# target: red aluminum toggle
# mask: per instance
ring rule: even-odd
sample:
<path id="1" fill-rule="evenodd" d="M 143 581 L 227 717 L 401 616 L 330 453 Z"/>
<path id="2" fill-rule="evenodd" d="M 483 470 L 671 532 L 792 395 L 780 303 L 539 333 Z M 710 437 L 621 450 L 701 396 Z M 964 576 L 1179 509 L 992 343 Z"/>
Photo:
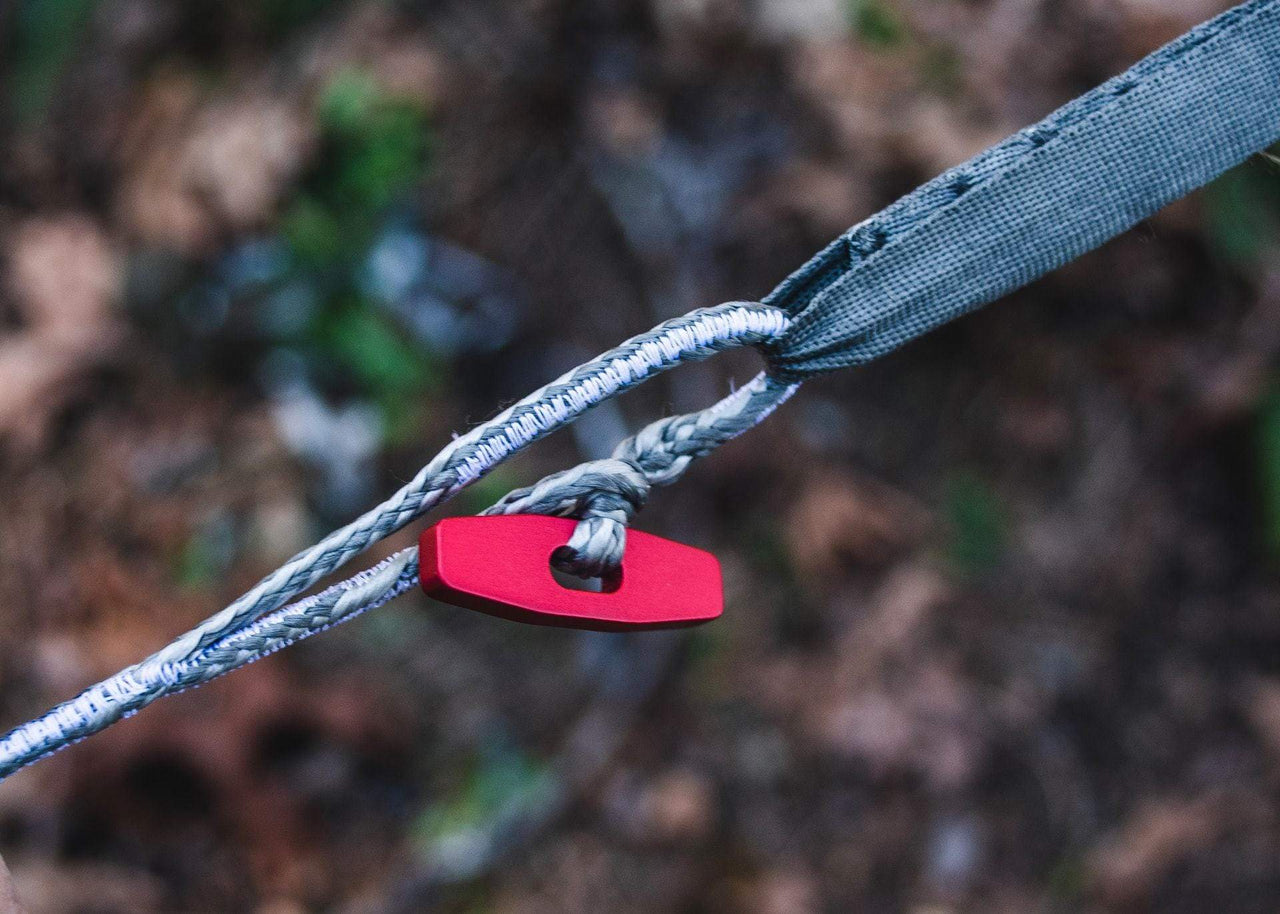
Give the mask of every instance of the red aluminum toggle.
<path id="1" fill-rule="evenodd" d="M 420 578 L 424 591 L 435 599 L 515 621 L 572 628 L 614 631 L 692 626 L 718 617 L 723 611 L 723 589 L 718 559 L 708 552 L 633 530 L 628 531 L 625 556 L 618 585 L 604 592 L 579 591 L 564 587 L 553 578 L 549 562 L 553 551 L 567 543 L 576 522 L 569 519 L 532 515 L 452 517 L 425 530 L 420 537 Z"/>

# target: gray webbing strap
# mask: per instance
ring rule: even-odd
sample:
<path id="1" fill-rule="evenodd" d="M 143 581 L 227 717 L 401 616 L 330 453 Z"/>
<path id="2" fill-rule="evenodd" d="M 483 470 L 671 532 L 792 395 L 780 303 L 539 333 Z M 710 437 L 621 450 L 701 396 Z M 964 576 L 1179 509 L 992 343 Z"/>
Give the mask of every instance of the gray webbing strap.
<path id="1" fill-rule="evenodd" d="M 1193 31 L 1098 89 L 927 185 L 846 233 L 777 288 L 763 304 L 732 303 L 672 320 L 563 376 L 450 444 L 390 499 L 287 562 L 234 603 L 153 655 L 0 737 L 0 777 L 100 730 L 166 694 L 189 688 L 376 607 L 415 585 L 417 554 L 412 547 L 312 597 L 284 605 L 323 576 L 475 480 L 506 457 L 654 372 L 737 345 L 756 345 L 770 355 L 770 371 L 709 410 L 656 422 L 621 446 L 613 458 L 561 473 L 499 502 L 493 510 L 565 513 L 584 519 L 570 544 L 574 566 L 592 573 L 620 562 L 626 523 L 654 485 L 669 484 L 692 460 L 764 419 L 807 376 L 870 360 L 947 320 L 998 297 L 1112 237 L 1280 137 L 1280 0 L 1252 0 Z"/>
<path id="2" fill-rule="evenodd" d="M 772 367 L 782 376 L 797 380 L 825 371 L 865 363 L 951 319 L 998 298 L 1108 240 L 1280 138 L 1280 0 L 1252 0 L 1200 26 L 1112 80 L 964 164 L 949 171 L 847 232 L 774 290 L 763 302 L 786 309 L 796 319 L 772 353 Z"/>

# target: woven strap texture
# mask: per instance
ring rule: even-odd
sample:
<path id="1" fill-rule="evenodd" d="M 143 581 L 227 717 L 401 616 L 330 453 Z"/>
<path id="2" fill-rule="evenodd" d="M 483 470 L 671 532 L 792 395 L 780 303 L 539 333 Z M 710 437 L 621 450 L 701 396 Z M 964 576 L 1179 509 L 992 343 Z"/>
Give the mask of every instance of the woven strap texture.
<path id="1" fill-rule="evenodd" d="M 1280 0 L 1251 0 L 1200 26 L 1076 101 L 939 177 L 848 231 L 788 278 L 763 301 L 791 312 L 794 325 L 771 353 L 774 372 L 795 380 L 872 360 L 947 321 L 994 300 L 1107 241 L 1280 138 Z"/>
<path id="2" fill-rule="evenodd" d="M 674 319 L 581 366 L 456 439 L 391 498 L 293 558 L 228 607 L 154 654 L 0 738 L 0 778 L 130 715 L 161 696 L 189 688 L 378 606 L 415 585 L 417 554 L 412 547 L 314 596 L 283 605 L 368 547 L 450 497 L 508 456 L 654 373 L 740 344 L 760 347 L 770 356 L 769 372 L 708 410 L 655 423 L 621 445 L 613 460 L 584 465 L 514 493 L 491 510 L 566 513 L 584 518 L 573 543 L 581 569 L 616 567 L 625 541 L 625 525 L 653 485 L 670 484 L 692 460 L 764 419 L 805 377 L 871 360 L 953 317 L 993 300 L 1111 238 L 1280 137 L 1280 0 L 1251 0 L 1195 30 L 1079 100 L 938 178 L 847 232 L 780 285 L 763 303 L 731 303 Z"/>

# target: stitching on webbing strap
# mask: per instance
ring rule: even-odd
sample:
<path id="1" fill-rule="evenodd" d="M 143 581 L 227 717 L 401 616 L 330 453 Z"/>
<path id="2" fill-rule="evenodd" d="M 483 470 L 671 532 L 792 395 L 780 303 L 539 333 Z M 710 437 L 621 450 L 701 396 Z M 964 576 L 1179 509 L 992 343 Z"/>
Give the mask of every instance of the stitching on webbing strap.
<path id="1" fill-rule="evenodd" d="M 853 228 L 781 283 L 764 301 L 785 309 L 798 318 L 787 336 L 772 348 L 772 365 L 780 374 L 797 379 L 876 358 L 945 321 L 1004 294 L 1123 231 L 1169 201 L 1205 183 L 1280 136 L 1280 0 L 1251 0 L 1190 32 L 1089 93 L 965 163 L 946 172 Z M 947 232 L 930 231 L 945 221 Z"/>
<path id="2" fill-rule="evenodd" d="M 311 597 L 286 604 L 326 574 L 479 478 L 502 459 L 657 371 L 735 346 L 752 345 L 766 351 L 772 369 L 709 409 L 657 421 L 621 443 L 611 459 L 583 464 L 508 495 L 490 511 L 557 513 L 581 518 L 573 542 L 577 570 L 596 574 L 621 560 L 626 524 L 654 486 L 672 483 L 693 460 L 766 418 L 807 376 L 874 358 L 962 312 L 987 302 L 1117 234 L 1164 203 L 1193 189 L 1280 136 L 1280 0 L 1251 0 L 1181 38 L 1101 87 L 926 185 L 843 234 L 777 287 L 763 303 L 734 302 L 673 319 L 562 376 L 451 443 L 391 498 L 286 562 L 231 605 L 149 657 L 0 738 L 0 777 L 97 731 L 166 694 L 190 688 L 384 603 L 417 582 L 417 550 L 411 547 Z"/>

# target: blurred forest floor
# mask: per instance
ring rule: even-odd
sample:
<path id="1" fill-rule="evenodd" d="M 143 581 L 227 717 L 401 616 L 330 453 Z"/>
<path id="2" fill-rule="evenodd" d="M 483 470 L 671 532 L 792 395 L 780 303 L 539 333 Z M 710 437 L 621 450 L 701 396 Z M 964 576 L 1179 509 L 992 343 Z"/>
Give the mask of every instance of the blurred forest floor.
<path id="1" fill-rule="evenodd" d="M 868 368 L 815 381 L 765 426 L 719 452 L 648 507 L 641 528 L 716 550 L 724 563 L 729 607 L 722 621 L 684 635 L 607 636 L 524 628 L 408 596 L 372 615 L 141 715 L 0 785 L 0 852 L 30 913 L 129 911 L 755 912 L 1277 911 L 1280 884 L 1280 166 L 1261 156 L 1075 265 Z M 327 3 L 316 0 L 20 0 L 0 7 L 0 254 L 0 725 L 12 726 L 148 653 L 238 595 L 279 562 L 406 480 L 449 436 L 623 337 L 694 307 L 761 295 L 849 224 L 1103 80 L 1228 3 L 1211 0 L 499 0 Z M 657 416 L 707 405 L 756 368 L 746 352 L 666 375 L 511 462 L 448 506 L 474 513 L 513 486 L 610 450 L 619 438 Z M 413 540 L 409 529 L 376 549 L 374 558 Z"/>

